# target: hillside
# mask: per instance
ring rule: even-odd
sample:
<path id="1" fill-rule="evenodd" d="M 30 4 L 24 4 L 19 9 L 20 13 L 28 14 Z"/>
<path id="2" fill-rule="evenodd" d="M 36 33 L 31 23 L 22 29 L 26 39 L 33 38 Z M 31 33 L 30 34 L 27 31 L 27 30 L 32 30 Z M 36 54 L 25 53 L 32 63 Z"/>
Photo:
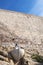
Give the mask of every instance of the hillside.
<path id="1" fill-rule="evenodd" d="M 9 11 L 4 10 L 0 10 L 0 46 L 5 46 L 3 47 L 7 46 L 11 47 L 9 46 L 14 47 L 15 42 L 16 43 L 21 44 L 21 46 L 25 47 L 24 48 L 28 50 L 29 53 L 33 53 L 33 49 L 35 53 L 37 50 L 42 56 L 43 54 L 43 17 L 40 17 L 32 15 L 25 14 L 17 12 Z M 24 45 L 25 46 L 23 46 L 23 45 Z"/>

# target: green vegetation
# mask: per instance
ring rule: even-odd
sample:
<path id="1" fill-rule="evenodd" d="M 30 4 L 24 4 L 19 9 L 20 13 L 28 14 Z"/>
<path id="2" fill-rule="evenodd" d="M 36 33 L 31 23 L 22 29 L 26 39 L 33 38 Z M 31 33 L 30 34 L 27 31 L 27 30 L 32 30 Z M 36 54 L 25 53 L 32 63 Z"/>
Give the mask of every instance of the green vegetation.
<path id="1" fill-rule="evenodd" d="M 31 58 L 36 60 L 38 62 L 43 63 L 43 56 L 42 56 L 38 54 L 32 54 Z"/>

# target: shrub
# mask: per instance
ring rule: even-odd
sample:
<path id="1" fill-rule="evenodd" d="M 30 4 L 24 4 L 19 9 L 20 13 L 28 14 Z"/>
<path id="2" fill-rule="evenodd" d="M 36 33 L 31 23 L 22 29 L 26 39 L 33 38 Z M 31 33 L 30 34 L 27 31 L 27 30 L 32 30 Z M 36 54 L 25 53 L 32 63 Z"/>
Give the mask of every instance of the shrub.
<path id="1" fill-rule="evenodd" d="M 38 62 L 43 63 L 43 56 L 42 56 L 38 54 L 32 54 L 31 58 L 36 60 Z"/>

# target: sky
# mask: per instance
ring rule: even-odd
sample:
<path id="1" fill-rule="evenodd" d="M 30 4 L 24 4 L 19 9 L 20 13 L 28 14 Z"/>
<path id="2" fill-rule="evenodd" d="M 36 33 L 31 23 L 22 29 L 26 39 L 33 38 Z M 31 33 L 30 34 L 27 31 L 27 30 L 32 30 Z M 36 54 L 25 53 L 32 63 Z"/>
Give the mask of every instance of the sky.
<path id="1" fill-rule="evenodd" d="M 27 14 L 31 14 L 39 16 L 43 16 L 43 0 L 0 0 L 0 9 L 10 10 L 13 11 L 22 12 Z"/>

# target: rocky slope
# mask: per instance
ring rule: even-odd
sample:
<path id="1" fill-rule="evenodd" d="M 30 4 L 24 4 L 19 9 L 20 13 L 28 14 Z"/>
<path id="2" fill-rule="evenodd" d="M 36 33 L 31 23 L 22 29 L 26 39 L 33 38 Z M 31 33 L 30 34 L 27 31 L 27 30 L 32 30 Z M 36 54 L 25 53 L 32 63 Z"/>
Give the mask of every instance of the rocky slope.
<path id="1" fill-rule="evenodd" d="M 36 53 L 39 52 L 42 56 L 43 54 L 43 17 L 39 17 L 31 15 L 23 14 L 18 12 L 8 11 L 4 10 L 0 10 L 0 48 L 3 52 L 3 47 L 5 52 L 5 49 L 7 49 L 7 51 L 11 50 L 11 48 L 13 48 L 15 44 L 16 43 L 17 43 L 25 49 L 25 58 L 28 59 L 28 60 L 30 64 L 31 65 L 32 64 L 32 60 L 31 60 L 30 56 L 32 53 Z M 8 62 L 7 62 L 3 61 L 4 62 L 3 63 L 2 63 L 2 62 L 1 60 L 0 63 L 3 65 L 3 64 L 4 63 L 6 63 L 4 65 L 7 65 L 6 64 L 7 63 L 8 63 L 8 65 L 10 64 Z M 11 62 L 13 62 L 12 59 Z M 34 65 L 34 62 L 33 63 Z M 12 65 L 13 65 L 13 64 L 12 63 Z"/>

